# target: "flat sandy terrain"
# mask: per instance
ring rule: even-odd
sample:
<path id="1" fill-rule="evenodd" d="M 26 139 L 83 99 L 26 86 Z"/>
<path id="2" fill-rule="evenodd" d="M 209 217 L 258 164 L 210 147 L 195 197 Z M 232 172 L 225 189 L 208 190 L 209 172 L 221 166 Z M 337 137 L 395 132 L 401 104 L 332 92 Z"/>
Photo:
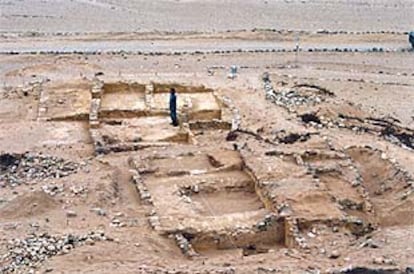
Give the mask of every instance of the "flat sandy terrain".
<path id="1" fill-rule="evenodd" d="M 414 273 L 414 57 L 407 34 L 414 25 L 414 1 L 327 1 L 322 0 L 258 1 L 126 1 L 120 0 L 0 1 L 0 273 L 360 273 Z M 180 127 L 172 127 L 168 115 L 168 93 L 170 86 L 177 89 Z M 238 68 L 233 78 L 229 73 L 232 64 Z"/>
<path id="2" fill-rule="evenodd" d="M 265 1 L 247 0 L 240 1 L 236 0 L 217 1 L 213 0 L 178 0 L 151 1 L 139 0 L 135 1 L 121 0 L 76 0 L 72 1 L 56 0 L 29 0 L 15 1 L 1 0 L 1 7 L 0 30 L 7 32 L 135 32 L 162 31 L 218 31 L 265 28 L 301 30 L 315 30 L 320 29 L 354 31 L 373 31 L 377 30 L 392 31 L 406 31 L 413 26 L 414 21 L 413 16 L 414 3 L 409 0 L 375 0 L 353 0 L 349 1 L 341 0 L 334 1 L 328 0 L 269 0 Z"/>

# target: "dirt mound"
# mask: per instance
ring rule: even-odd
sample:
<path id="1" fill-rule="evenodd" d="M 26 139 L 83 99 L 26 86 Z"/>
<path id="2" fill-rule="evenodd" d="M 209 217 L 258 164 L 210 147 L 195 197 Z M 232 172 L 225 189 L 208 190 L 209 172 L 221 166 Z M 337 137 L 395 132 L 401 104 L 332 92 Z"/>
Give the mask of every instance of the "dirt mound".
<path id="1" fill-rule="evenodd" d="M 39 215 L 56 208 L 60 205 L 58 202 L 44 192 L 42 191 L 36 191 L 34 192 L 26 193 L 13 199 L 1 207 L 0 208 L 0 219 L 11 219 L 31 217 Z"/>

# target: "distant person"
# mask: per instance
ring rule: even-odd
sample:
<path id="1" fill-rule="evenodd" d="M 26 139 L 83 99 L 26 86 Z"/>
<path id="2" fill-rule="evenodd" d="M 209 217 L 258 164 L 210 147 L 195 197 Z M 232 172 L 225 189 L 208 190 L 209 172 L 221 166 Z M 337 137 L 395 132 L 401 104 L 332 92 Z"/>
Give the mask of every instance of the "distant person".
<path id="1" fill-rule="evenodd" d="M 409 42 L 410 42 L 413 49 L 414 49 L 414 31 L 413 31 L 409 33 Z"/>
<path id="2" fill-rule="evenodd" d="M 172 125 L 175 127 L 178 126 L 177 113 L 177 99 L 176 92 L 174 88 L 171 88 L 170 91 L 170 97 L 169 104 L 170 116 L 172 121 Z"/>

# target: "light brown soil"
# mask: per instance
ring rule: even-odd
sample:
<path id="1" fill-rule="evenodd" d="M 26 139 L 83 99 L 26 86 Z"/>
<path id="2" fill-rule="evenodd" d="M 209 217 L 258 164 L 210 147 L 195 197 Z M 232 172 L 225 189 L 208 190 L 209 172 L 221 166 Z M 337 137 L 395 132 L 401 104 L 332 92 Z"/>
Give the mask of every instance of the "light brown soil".
<path id="1" fill-rule="evenodd" d="M 77 247 L 64 255 L 52 256 L 35 267 L 35 273 L 327 273 L 355 266 L 405 271 L 406 267 L 414 267 L 414 150 L 384 133 L 372 118 L 390 121 L 397 131 L 412 134 L 414 129 L 414 58 L 405 33 L 414 24 L 413 1 L 98 1 L 0 1 L 0 154 L 30 152 L 61 157 L 82 164 L 77 173 L 61 178 L 32 179 L 14 188 L 0 180 L 0 271 L 7 263 L 8 242 L 12 239 L 23 239 L 32 233 L 78 234 L 101 230 L 115 240 Z M 292 106 L 290 110 L 267 99 L 262 78 L 266 71 L 275 91 L 294 90 L 314 96 L 316 88 L 297 87 L 303 85 L 321 87 L 332 92 L 333 96 L 323 95 L 321 103 Z M 168 87 L 177 87 L 179 114 L 190 103 L 189 122 L 200 122 L 198 127 L 171 127 L 168 113 Z M 98 127 L 93 129 L 90 121 L 92 90 L 97 76 L 104 84 Z M 113 152 L 98 155 L 95 132 L 101 134 Z M 187 255 L 175 240 L 176 235 L 183 235 L 198 256 Z M 305 124 L 300 115 L 313 113 L 326 122 L 323 126 Z M 144 199 L 135 179 L 138 175 L 151 199 Z M 291 133 L 309 137 L 302 141 L 284 142 Z M 228 132 L 238 117 L 242 123 L 232 139 Z M 231 64 L 238 66 L 237 78 L 228 79 Z M 63 190 L 51 195 L 46 190 L 56 185 Z M 28 273 L 29 267 L 21 266 L 15 273 Z M 294 52 L 298 36 L 301 52 Z M 67 211 L 76 211 L 76 217 L 68 217 Z M 261 223 L 266 220 L 271 223 L 265 229 Z M 150 95 L 148 85 L 156 88 Z"/>

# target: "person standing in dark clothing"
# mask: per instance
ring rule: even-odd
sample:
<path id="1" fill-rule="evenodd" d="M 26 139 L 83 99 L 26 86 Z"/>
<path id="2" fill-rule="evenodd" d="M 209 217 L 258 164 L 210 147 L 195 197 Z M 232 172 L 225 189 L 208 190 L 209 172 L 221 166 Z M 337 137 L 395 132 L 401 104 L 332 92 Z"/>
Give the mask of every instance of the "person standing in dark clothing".
<path id="1" fill-rule="evenodd" d="M 170 91 L 170 97 L 169 104 L 170 116 L 172 121 L 172 125 L 174 126 L 178 126 L 177 113 L 177 99 L 176 92 L 174 88 L 171 88 Z"/>
<path id="2" fill-rule="evenodd" d="M 411 31 L 409 34 L 409 42 L 410 42 L 413 49 L 414 51 L 414 31 Z"/>

